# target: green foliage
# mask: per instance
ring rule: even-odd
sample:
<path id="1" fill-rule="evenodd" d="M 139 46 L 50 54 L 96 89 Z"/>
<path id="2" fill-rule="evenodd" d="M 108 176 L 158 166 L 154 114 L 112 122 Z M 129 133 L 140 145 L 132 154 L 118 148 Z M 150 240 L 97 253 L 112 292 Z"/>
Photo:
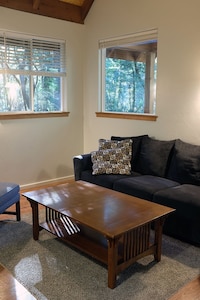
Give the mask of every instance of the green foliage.
<path id="1" fill-rule="evenodd" d="M 127 60 L 112 58 L 106 58 L 106 74 L 105 83 L 106 87 L 105 104 L 105 111 L 116 112 L 125 112 L 142 113 L 144 112 L 145 82 L 145 68 L 146 66 L 144 62 L 138 62 L 131 60 Z"/>
<path id="2" fill-rule="evenodd" d="M 60 109 L 60 78 L 55 77 L 39 76 L 35 76 L 36 88 L 35 87 L 34 100 L 34 111 L 59 111 Z"/>

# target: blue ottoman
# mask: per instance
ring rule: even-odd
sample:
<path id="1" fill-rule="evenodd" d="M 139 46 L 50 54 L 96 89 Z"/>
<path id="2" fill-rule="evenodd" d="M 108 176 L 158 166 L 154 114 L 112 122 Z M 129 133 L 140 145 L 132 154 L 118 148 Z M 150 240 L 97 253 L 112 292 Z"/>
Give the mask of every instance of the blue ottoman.
<path id="1" fill-rule="evenodd" d="M 20 192 L 19 194 L 20 189 L 19 185 L 14 183 L 6 182 L 0 182 L 0 214 L 9 214 L 16 215 L 17 222 L 18 220 L 19 222 L 21 218 L 20 213 Z M 11 206 L 15 204 L 16 206 L 16 211 L 5 211 Z"/>

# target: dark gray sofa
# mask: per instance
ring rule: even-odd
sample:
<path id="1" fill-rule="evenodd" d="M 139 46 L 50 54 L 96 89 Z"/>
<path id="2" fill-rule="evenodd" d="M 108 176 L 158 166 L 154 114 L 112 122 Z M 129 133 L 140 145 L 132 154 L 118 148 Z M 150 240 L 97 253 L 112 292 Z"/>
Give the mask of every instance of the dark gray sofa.
<path id="1" fill-rule="evenodd" d="M 126 175 L 110 174 L 92 175 L 92 165 L 91 154 L 85 154 L 73 157 L 75 180 L 83 180 L 111 189 L 157 203 L 171 207 L 177 210 L 167 218 L 164 225 L 163 232 L 184 241 L 200 246 L 200 146 L 187 143 L 179 139 L 168 141 L 163 141 L 145 135 L 134 137 L 120 137 L 112 136 L 110 140 L 115 140 L 132 139 L 131 175 Z"/>

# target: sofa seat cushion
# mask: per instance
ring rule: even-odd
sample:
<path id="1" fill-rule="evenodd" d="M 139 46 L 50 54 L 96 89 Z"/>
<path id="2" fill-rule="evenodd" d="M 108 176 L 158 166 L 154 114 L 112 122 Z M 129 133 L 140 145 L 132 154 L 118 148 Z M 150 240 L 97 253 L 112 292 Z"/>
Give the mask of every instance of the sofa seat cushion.
<path id="1" fill-rule="evenodd" d="M 164 233 L 189 243 L 191 243 L 200 246 L 200 200 L 199 196 L 200 192 L 200 187 L 192 185 L 185 184 L 181 185 L 157 192 L 154 196 L 153 201 L 159 204 L 168 206 L 177 209 L 174 213 L 169 215 L 166 219 L 164 224 L 163 231 Z"/>
<path id="2" fill-rule="evenodd" d="M 179 185 L 179 183 L 160 177 L 158 177 L 150 175 L 143 175 L 141 176 L 133 177 L 129 177 L 118 180 L 114 182 L 113 187 L 114 190 L 128 194 L 133 196 L 152 201 L 154 193 L 158 191 Z"/>
<path id="3" fill-rule="evenodd" d="M 95 184 L 108 188 L 113 189 L 113 186 L 114 182 L 120 180 L 118 179 L 128 178 L 134 176 L 140 176 L 140 174 L 138 173 L 132 172 L 131 175 L 127 175 L 111 174 L 106 174 L 94 175 L 92 174 L 92 170 L 86 170 L 81 172 L 81 176 L 80 180 L 86 181 L 91 183 Z"/>
<path id="4" fill-rule="evenodd" d="M 185 219 L 198 220 L 200 227 L 200 187 L 198 186 L 188 184 L 184 184 L 178 186 L 172 187 L 168 189 L 162 190 L 155 193 L 154 196 L 153 201 L 157 203 L 171 207 L 176 209 L 176 214 L 181 216 L 185 218 Z"/>
<path id="5" fill-rule="evenodd" d="M 5 212 L 5 210 L 20 200 L 20 196 L 19 191 L 20 189 L 18 184 L 7 182 L 0 182 L 0 213 L 1 213 Z"/>

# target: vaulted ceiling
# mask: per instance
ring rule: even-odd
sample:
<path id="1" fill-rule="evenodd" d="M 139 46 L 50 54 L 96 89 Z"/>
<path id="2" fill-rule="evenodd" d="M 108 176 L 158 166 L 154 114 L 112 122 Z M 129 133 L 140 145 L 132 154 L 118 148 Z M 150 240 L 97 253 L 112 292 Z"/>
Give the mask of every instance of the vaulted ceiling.
<path id="1" fill-rule="evenodd" d="M 31 13 L 63 20 L 83 24 L 86 17 L 94 1 L 95 0 L 0 0 L 0 6 L 1 6 L 17 10 Z"/>

